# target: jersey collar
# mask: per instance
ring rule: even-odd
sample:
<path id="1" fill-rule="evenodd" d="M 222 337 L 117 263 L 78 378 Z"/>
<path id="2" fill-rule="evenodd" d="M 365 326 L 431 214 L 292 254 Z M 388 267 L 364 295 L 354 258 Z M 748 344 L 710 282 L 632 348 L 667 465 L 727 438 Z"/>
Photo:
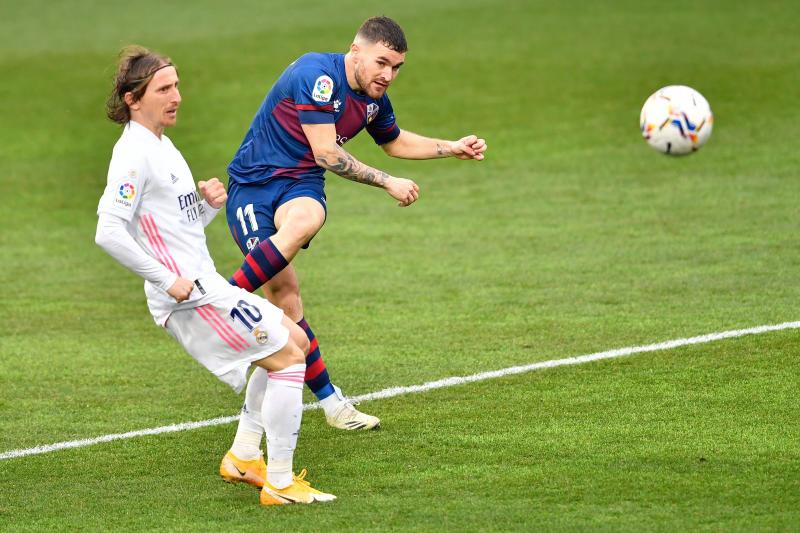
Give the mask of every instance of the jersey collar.
<path id="1" fill-rule="evenodd" d="M 161 139 L 145 126 L 133 120 L 130 120 L 127 125 L 131 133 L 136 136 L 142 138 L 148 139 L 154 141 L 160 145 L 162 142 L 164 137 L 163 133 Z"/>

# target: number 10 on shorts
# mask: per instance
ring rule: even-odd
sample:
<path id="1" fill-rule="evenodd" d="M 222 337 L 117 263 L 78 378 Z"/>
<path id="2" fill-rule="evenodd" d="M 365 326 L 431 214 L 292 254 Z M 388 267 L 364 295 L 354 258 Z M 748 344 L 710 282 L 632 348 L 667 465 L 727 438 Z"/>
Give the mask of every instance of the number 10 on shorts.
<path id="1" fill-rule="evenodd" d="M 262 320 L 263 316 L 258 308 L 244 300 L 240 300 L 234 308 L 230 310 L 230 315 L 233 320 L 239 320 L 249 331 L 253 331 L 255 324 L 258 324 Z"/>

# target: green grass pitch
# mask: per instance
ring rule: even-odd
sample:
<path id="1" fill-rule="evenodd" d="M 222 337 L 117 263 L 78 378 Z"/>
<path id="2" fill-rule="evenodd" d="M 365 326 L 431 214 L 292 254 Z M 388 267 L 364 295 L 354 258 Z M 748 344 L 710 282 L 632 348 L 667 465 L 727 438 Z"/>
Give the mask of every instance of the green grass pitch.
<path id="1" fill-rule="evenodd" d="M 793 1 L 558 2 L 412 1 L 391 5 L 353 1 L 275 7 L 259 2 L 107 3 L 86 0 L 0 4 L 0 452 L 237 413 L 242 400 L 207 373 L 151 322 L 139 281 L 93 244 L 97 204 L 118 130 L 102 113 L 118 49 L 134 41 L 170 55 L 179 67 L 184 101 L 176 128 L 168 132 L 198 178 L 221 177 L 264 95 L 283 68 L 304 51 L 344 51 L 361 20 L 377 13 L 393 16 L 405 27 L 411 51 L 390 94 L 401 128 L 447 139 L 475 132 L 489 141 L 486 162 L 404 161 L 387 159 L 365 134 L 346 146 L 363 161 L 420 183 L 419 203 L 401 210 L 381 191 L 328 176 L 329 216 L 325 228 L 296 260 L 307 314 L 333 378 L 349 395 L 616 348 L 800 319 L 799 153 L 800 7 Z M 258 506 L 256 490 L 221 483 L 215 471 L 234 434 L 231 424 L 0 461 L 0 530 L 462 531 L 466 530 L 753 531 L 800 530 L 799 331 L 791 330 L 542 371 L 361 404 L 384 421 L 382 431 L 350 435 L 327 427 L 319 410 L 306 412 L 296 462 L 316 484 L 340 497 L 332 504 L 271 509 Z M 708 98 L 716 117 L 709 145 L 688 158 L 668 158 L 648 149 L 638 131 L 638 111 L 648 95 L 668 83 L 692 85 Z M 229 274 L 242 261 L 221 216 L 206 231 L 219 272 Z"/>

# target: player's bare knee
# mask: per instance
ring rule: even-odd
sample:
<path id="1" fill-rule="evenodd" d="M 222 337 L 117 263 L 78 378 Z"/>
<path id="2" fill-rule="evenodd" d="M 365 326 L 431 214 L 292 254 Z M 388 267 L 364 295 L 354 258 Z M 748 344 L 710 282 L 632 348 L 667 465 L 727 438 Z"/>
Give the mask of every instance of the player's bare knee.
<path id="1" fill-rule="evenodd" d="M 294 338 L 290 338 L 289 343 L 289 352 L 287 356 L 289 363 L 287 366 L 298 364 L 305 364 L 305 355 L 307 351 L 307 345 L 304 351 L 294 340 Z M 306 339 L 306 346 L 308 343 Z"/>
<path id="2" fill-rule="evenodd" d="M 287 227 L 287 232 L 290 237 L 297 246 L 303 246 L 313 238 L 319 230 L 321 226 L 313 221 L 299 221 Z"/>
<path id="3" fill-rule="evenodd" d="M 286 345 L 276 352 L 253 363 L 269 371 L 278 371 L 283 370 L 293 365 L 300 364 L 304 364 L 305 360 L 305 354 L 290 335 Z"/>
<path id="4" fill-rule="evenodd" d="M 302 351 L 303 357 L 307 354 L 310 348 L 310 343 L 307 336 L 302 328 L 295 323 L 284 317 L 284 324 L 289 331 L 291 341 Z"/>
<path id="5" fill-rule="evenodd" d="M 306 206 L 296 206 L 289 210 L 278 231 L 286 233 L 292 236 L 301 245 L 306 243 L 320 230 L 325 220 L 325 213 L 323 209 L 315 207 L 311 209 Z"/>
<path id="6" fill-rule="evenodd" d="M 310 347 L 310 343 L 305 333 L 299 327 L 300 331 L 293 335 L 293 338 L 298 347 L 302 352 L 304 358 L 308 354 Z"/>

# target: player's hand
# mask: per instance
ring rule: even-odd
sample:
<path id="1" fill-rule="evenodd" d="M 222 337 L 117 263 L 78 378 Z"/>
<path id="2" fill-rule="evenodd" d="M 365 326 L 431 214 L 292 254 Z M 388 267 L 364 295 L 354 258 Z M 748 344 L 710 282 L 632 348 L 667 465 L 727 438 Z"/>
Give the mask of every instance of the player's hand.
<path id="1" fill-rule="evenodd" d="M 201 194 L 210 206 L 215 209 L 221 208 L 225 203 L 227 199 L 227 193 L 224 186 L 218 178 L 214 177 L 207 181 L 199 181 L 198 186 Z"/>
<path id="2" fill-rule="evenodd" d="M 186 278 L 178 277 L 174 284 L 166 292 L 179 303 L 188 299 L 194 287 L 194 283 Z"/>
<path id="3" fill-rule="evenodd" d="M 482 160 L 484 159 L 484 153 L 487 149 L 487 145 L 484 139 L 479 138 L 474 135 L 469 135 L 451 143 L 451 152 L 453 156 L 459 159 L 465 160 L 469 159 Z"/>
<path id="4" fill-rule="evenodd" d="M 398 200 L 398 205 L 402 207 L 408 206 L 415 202 L 419 196 L 419 188 L 417 184 L 411 180 L 403 178 L 398 178 L 392 177 L 387 182 L 385 188 L 388 193 L 395 199 Z"/>

